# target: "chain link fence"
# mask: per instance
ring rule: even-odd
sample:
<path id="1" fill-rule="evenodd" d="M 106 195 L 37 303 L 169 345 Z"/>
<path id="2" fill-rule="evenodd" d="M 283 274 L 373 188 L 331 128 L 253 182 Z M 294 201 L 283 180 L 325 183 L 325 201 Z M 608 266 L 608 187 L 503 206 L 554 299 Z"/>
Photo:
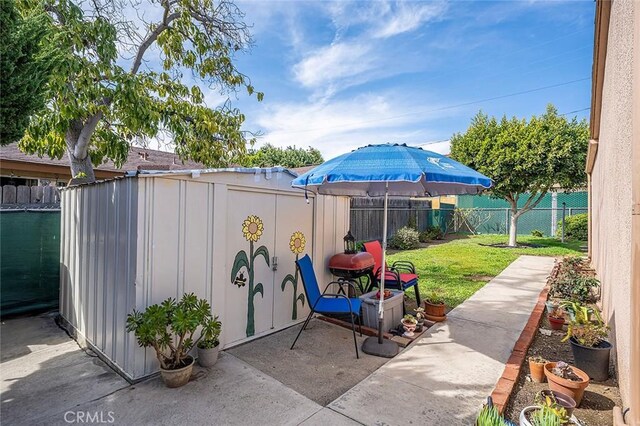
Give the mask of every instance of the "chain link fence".
<path id="1" fill-rule="evenodd" d="M 410 207 L 403 207 L 395 206 L 389 208 L 388 217 L 388 237 L 392 237 L 399 228 L 411 224 L 420 232 L 432 226 L 438 226 L 443 233 L 498 234 L 508 234 L 510 225 L 511 213 L 510 208 L 450 208 L 434 209 L 422 206 Z M 536 208 L 526 212 L 519 217 L 517 231 L 518 235 L 530 235 L 535 231 L 540 232 L 543 236 L 552 237 L 556 236 L 564 213 L 565 217 L 588 212 L 588 208 L 584 207 Z M 354 236 L 361 241 L 377 239 L 382 239 L 383 209 L 378 207 L 358 206 L 351 206 L 351 229 Z"/>
<path id="2" fill-rule="evenodd" d="M 471 208 L 467 209 L 457 209 L 453 215 L 453 223 L 448 231 L 453 232 L 480 234 L 508 234 L 511 216 L 511 211 L 507 208 Z M 524 213 L 518 218 L 517 229 L 518 235 L 531 235 L 535 230 L 546 236 L 556 236 L 563 216 L 568 217 L 576 214 L 587 213 L 587 208 L 568 207 L 564 208 L 536 208 Z"/>

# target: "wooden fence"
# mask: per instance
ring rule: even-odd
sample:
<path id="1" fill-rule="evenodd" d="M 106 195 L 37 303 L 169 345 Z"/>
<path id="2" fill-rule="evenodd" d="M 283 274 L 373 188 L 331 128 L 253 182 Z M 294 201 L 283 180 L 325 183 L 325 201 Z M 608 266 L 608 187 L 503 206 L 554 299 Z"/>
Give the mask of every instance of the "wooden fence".
<path id="1" fill-rule="evenodd" d="M 351 232 L 358 241 L 378 240 L 382 239 L 383 229 L 384 203 L 382 198 L 351 198 Z M 437 225 L 434 221 L 433 215 L 435 211 L 431 209 L 431 202 L 427 200 L 395 199 L 389 199 L 388 210 L 388 237 L 392 236 L 400 228 L 408 225 L 413 218 L 413 224 L 421 231 L 432 225 Z"/>
<path id="2" fill-rule="evenodd" d="M 10 185 L 5 185 L 1 187 L 1 203 L 3 209 L 10 208 L 34 208 L 59 207 L 60 199 L 59 189 L 54 186 L 31 186 L 22 185 L 18 186 Z"/>

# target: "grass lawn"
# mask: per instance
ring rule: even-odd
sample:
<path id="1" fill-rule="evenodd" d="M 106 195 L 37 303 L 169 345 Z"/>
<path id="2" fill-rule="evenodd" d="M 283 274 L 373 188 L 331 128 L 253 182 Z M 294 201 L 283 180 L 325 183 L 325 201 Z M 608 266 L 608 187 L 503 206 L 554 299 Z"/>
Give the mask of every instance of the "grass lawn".
<path id="1" fill-rule="evenodd" d="M 586 244 L 577 240 L 564 243 L 552 238 L 539 238 L 528 236 L 518 236 L 518 243 L 527 243 L 541 246 L 534 248 L 506 248 L 488 247 L 480 244 L 507 243 L 508 235 L 482 235 L 464 237 L 440 244 L 435 244 L 425 248 L 394 253 L 388 256 L 388 263 L 399 260 L 408 260 L 414 264 L 420 277 L 420 292 L 423 300 L 428 294 L 430 289 L 441 288 L 444 292 L 447 306 L 454 307 L 468 298 L 492 278 L 496 276 L 520 255 L 558 256 L 567 255 L 580 255 L 579 246 Z M 407 295 L 414 299 L 414 291 L 408 290 Z"/>

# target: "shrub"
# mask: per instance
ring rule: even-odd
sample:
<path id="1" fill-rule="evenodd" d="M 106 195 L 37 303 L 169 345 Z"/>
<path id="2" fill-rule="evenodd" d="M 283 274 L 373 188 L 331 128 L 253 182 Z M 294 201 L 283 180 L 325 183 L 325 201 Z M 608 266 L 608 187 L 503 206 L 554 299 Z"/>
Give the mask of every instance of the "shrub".
<path id="1" fill-rule="evenodd" d="M 560 264 L 557 275 L 549 281 L 551 288 L 551 292 L 552 296 L 566 299 L 579 301 L 583 303 L 594 302 L 597 298 L 597 294 L 595 291 L 600 285 L 599 280 L 592 276 L 584 259 L 578 257 L 566 256 Z"/>
<path id="2" fill-rule="evenodd" d="M 417 228 L 416 217 L 412 214 L 410 214 L 406 227 L 411 228 L 417 230 Z"/>
<path id="3" fill-rule="evenodd" d="M 391 238 L 390 242 L 390 246 L 393 248 L 403 250 L 416 249 L 419 245 L 419 233 L 415 230 L 411 228 L 407 227 L 403 227 L 398 230 L 395 235 Z"/>
<path id="4" fill-rule="evenodd" d="M 438 226 L 429 226 L 429 227 L 419 234 L 419 241 L 422 242 L 427 242 L 433 240 L 437 240 L 442 239 L 443 235 L 442 236 L 442 232 Z"/>
<path id="5" fill-rule="evenodd" d="M 543 237 L 544 235 L 545 234 L 541 231 L 537 229 L 536 229 L 532 231 L 531 234 L 534 237 Z"/>
<path id="6" fill-rule="evenodd" d="M 173 298 L 168 298 L 160 304 L 152 305 L 142 312 L 135 310 L 127 316 L 126 325 L 127 331 L 134 333 L 139 345 L 143 347 L 153 347 L 160 366 L 164 369 L 170 370 L 186 366 L 189 351 L 204 337 L 213 337 L 218 326 L 217 319 L 212 316 L 210 304 L 204 299 L 200 299 L 193 293 L 183 295 L 182 299 L 177 301 Z M 204 332 L 198 339 L 194 340 L 194 334 L 201 325 Z"/>
<path id="7" fill-rule="evenodd" d="M 586 241 L 588 238 L 588 216 L 587 212 L 582 214 L 573 215 L 565 218 L 565 224 L 566 228 L 565 233 L 565 238 L 575 240 Z M 557 235 L 559 238 L 562 234 L 562 221 L 560 220 L 558 226 Z"/>

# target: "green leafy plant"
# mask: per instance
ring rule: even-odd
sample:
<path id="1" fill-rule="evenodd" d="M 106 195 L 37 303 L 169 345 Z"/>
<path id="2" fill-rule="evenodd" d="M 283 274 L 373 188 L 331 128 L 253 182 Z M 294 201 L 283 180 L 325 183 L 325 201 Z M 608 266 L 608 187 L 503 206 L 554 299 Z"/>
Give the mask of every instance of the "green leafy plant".
<path id="1" fill-rule="evenodd" d="M 403 318 L 404 322 L 408 323 L 417 324 L 417 321 L 415 317 L 414 316 L 410 314 L 405 314 Z"/>
<path id="2" fill-rule="evenodd" d="M 597 346 L 601 341 L 605 340 L 608 335 L 609 328 L 604 322 L 598 310 L 574 301 L 568 301 L 563 303 L 563 307 L 571 314 L 571 320 L 568 326 L 567 333 L 562 340 L 564 342 L 572 338 L 581 345 L 589 347 Z"/>
<path id="3" fill-rule="evenodd" d="M 543 405 L 537 409 L 533 411 L 533 412 L 530 418 L 530 421 L 533 426 L 561 426 L 562 422 L 561 418 L 555 413 L 553 409 L 545 405 Z"/>
<path id="4" fill-rule="evenodd" d="M 548 391 L 546 392 L 538 392 L 534 399 L 534 403 L 539 406 L 547 409 L 553 413 L 559 418 L 560 424 L 564 424 L 568 422 L 570 418 L 567 411 L 564 407 L 559 404 L 555 396 L 552 392 Z"/>
<path id="5" fill-rule="evenodd" d="M 437 226 L 429 226 L 423 231 L 419 235 L 419 242 L 426 242 L 434 240 L 439 240 L 443 238 L 442 230 Z"/>
<path id="6" fill-rule="evenodd" d="M 206 322 L 202 327 L 201 334 L 201 338 L 197 345 L 200 349 L 211 349 L 217 347 L 219 344 L 219 338 L 221 331 L 222 324 L 219 320 L 217 315 L 211 320 Z"/>
<path id="7" fill-rule="evenodd" d="M 211 323 L 218 320 L 212 317 L 210 304 L 204 299 L 200 299 L 193 293 L 183 294 L 182 300 L 177 301 L 173 298 L 168 298 L 160 304 L 151 305 L 142 312 L 135 310 L 127 316 L 126 330 L 135 334 L 138 344 L 142 347 L 153 347 L 161 367 L 168 370 L 177 369 L 187 365 L 188 352 L 204 337 L 203 332 L 197 340 L 192 339 L 198 328 L 202 326 L 208 337 L 213 337 L 217 326 Z"/>
<path id="8" fill-rule="evenodd" d="M 571 256 L 567 256 L 559 263 L 557 273 L 550 281 L 552 295 L 559 298 L 574 300 L 581 302 L 591 302 L 596 300 L 594 290 L 600 286 L 599 280 L 591 275 L 591 273 L 585 260 L 579 257 Z"/>
<path id="9" fill-rule="evenodd" d="M 509 424 L 499 412 L 494 405 L 484 405 L 479 414 L 476 420 L 476 426 L 508 426 Z"/>
<path id="10" fill-rule="evenodd" d="M 538 238 L 544 237 L 544 233 L 541 231 L 537 229 L 533 230 L 532 229 L 531 235 L 534 237 L 540 237 Z"/>
<path id="11" fill-rule="evenodd" d="M 407 227 L 403 227 L 398 230 L 395 235 L 391 238 L 390 242 L 390 246 L 393 248 L 403 250 L 408 250 L 417 248 L 419 245 L 419 233 L 414 229 Z"/>
<path id="12" fill-rule="evenodd" d="M 445 303 L 444 297 L 444 293 L 443 289 L 439 288 L 431 288 L 427 294 L 426 299 L 429 303 L 436 305 Z"/>
<path id="13" fill-rule="evenodd" d="M 588 240 L 588 216 L 587 212 L 582 214 L 578 214 L 565 217 L 565 231 L 564 235 L 566 239 L 584 241 Z M 556 235 L 559 237 L 562 235 L 562 221 L 559 221 Z"/>
<path id="14" fill-rule="evenodd" d="M 168 1 L 126 2 L 127 8 L 118 0 L 85 1 L 77 0 L 22 0 L 15 3 L 23 15 L 42 14 L 51 18 L 54 34 L 42 41 L 43 45 L 59 54 L 61 63 L 48 80 L 45 107 L 34 111 L 19 147 L 26 152 L 56 158 L 69 157 L 72 177 L 83 171 L 88 181 L 95 181 L 94 166 L 111 159 L 118 168 L 126 161 L 130 146 L 136 142 L 158 138 L 172 142 L 178 156 L 200 162 L 209 167 L 219 167 L 229 164 L 230 160 L 245 153 L 249 135 L 243 125 L 245 117 L 231 102 L 237 92 L 242 91 L 260 101 L 264 95 L 255 89 L 249 78 L 235 66 L 237 56 L 251 47 L 252 40 L 249 28 L 242 20 L 245 14 L 231 1 L 172 0 Z M 227 97 L 217 106 L 208 106 L 205 88 Z"/>
<path id="15" fill-rule="evenodd" d="M 559 115 L 554 105 L 548 105 L 544 114 L 529 119 L 500 117 L 490 117 L 480 111 L 473 119 L 466 132 L 454 134 L 451 139 L 451 157 L 456 160 L 491 178 L 495 184 L 491 189 L 491 195 L 506 200 L 510 205 L 509 246 L 516 246 L 517 227 L 518 219 L 526 212 L 538 206 L 548 192 L 555 184 L 569 191 L 585 185 L 586 179 L 584 168 L 589 138 L 589 128 L 586 120 L 572 119 Z"/>

